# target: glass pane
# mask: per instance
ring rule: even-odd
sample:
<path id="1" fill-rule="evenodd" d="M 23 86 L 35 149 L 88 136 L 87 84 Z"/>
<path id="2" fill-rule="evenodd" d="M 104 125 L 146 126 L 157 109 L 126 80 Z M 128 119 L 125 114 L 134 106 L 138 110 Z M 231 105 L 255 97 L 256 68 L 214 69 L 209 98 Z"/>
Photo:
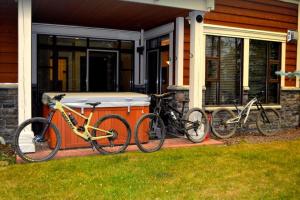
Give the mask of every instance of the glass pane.
<path id="1" fill-rule="evenodd" d="M 52 60 L 53 54 L 52 50 L 47 50 L 41 49 L 39 50 L 38 63 L 37 76 L 38 86 L 41 92 L 42 91 L 52 91 L 53 89 L 53 64 Z"/>
<path id="2" fill-rule="evenodd" d="M 205 104 L 208 105 L 216 105 L 217 103 L 217 83 L 215 82 L 206 82 L 205 100 Z"/>
<path id="3" fill-rule="evenodd" d="M 56 38 L 57 42 L 56 40 L 57 45 L 62 46 L 70 46 L 81 47 L 85 47 L 87 46 L 87 42 L 86 39 L 80 38 L 63 37 L 58 37 Z"/>
<path id="4" fill-rule="evenodd" d="M 279 84 L 277 83 L 271 83 L 273 84 L 269 84 L 268 93 L 268 103 L 277 103 L 278 101 L 279 92 L 278 94 L 279 88 Z"/>
<path id="5" fill-rule="evenodd" d="M 117 60 L 118 54 L 117 52 L 105 51 L 90 51 L 89 54 L 89 77 L 88 75 L 89 91 L 92 92 L 101 92 L 116 91 L 117 89 Z"/>
<path id="6" fill-rule="evenodd" d="M 157 39 L 148 40 L 147 43 L 147 49 L 154 49 L 159 47 L 158 39 L 156 38 Z"/>
<path id="7" fill-rule="evenodd" d="M 120 72 L 120 81 L 119 85 L 120 91 L 131 91 L 132 72 L 133 59 L 133 55 L 131 54 L 126 53 L 122 53 L 121 55 Z"/>
<path id="8" fill-rule="evenodd" d="M 165 36 L 167 37 L 161 38 L 160 45 L 161 46 L 168 46 L 170 43 L 169 36 Z"/>
<path id="9" fill-rule="evenodd" d="M 270 45 L 270 57 L 269 59 L 275 60 L 279 60 L 280 58 L 280 45 L 281 47 L 280 43 L 275 42 L 271 42 L 269 43 Z"/>
<path id="10" fill-rule="evenodd" d="M 218 53 L 219 45 L 219 37 L 213 36 L 207 36 L 206 43 L 206 56 L 211 57 L 219 57 L 219 51 Z"/>
<path id="11" fill-rule="evenodd" d="M 220 90 L 219 88 L 220 96 L 220 101 L 219 103 L 223 105 L 228 104 L 232 104 L 233 99 L 240 99 L 241 95 L 241 83 L 240 85 L 241 79 L 241 50 L 242 52 L 241 45 L 241 39 L 231 38 L 225 37 L 221 37 L 220 46 Z"/>
<path id="12" fill-rule="evenodd" d="M 207 63 L 207 79 L 217 79 L 218 77 L 218 64 L 219 64 L 218 60 L 208 60 Z"/>
<path id="13" fill-rule="evenodd" d="M 278 64 L 270 64 L 270 70 L 269 68 L 270 72 L 270 79 L 275 80 L 279 80 L 279 76 L 275 74 L 275 72 L 280 70 L 280 68 Z"/>
<path id="14" fill-rule="evenodd" d="M 251 40 L 250 43 L 250 49 L 249 70 L 249 88 L 250 86 L 249 95 L 250 98 L 254 96 L 258 93 L 262 91 L 266 92 L 266 80 L 267 76 L 266 72 L 267 64 L 267 49 L 268 43 L 264 41 L 255 40 Z M 262 100 L 262 102 L 266 102 L 265 96 Z"/>
<path id="15" fill-rule="evenodd" d="M 121 41 L 121 49 L 133 49 L 134 47 L 134 43 L 131 41 Z"/>
<path id="16" fill-rule="evenodd" d="M 65 91 L 74 92 L 85 91 L 86 69 L 85 65 L 86 61 L 86 54 L 87 53 L 83 52 L 62 51 L 58 53 L 58 61 L 57 82 L 58 80 L 56 91 Z"/>
<path id="17" fill-rule="evenodd" d="M 89 41 L 89 46 L 95 48 L 100 48 L 111 49 L 115 49 L 119 48 L 119 42 L 116 40 L 98 40 L 94 39 Z"/>
<path id="18" fill-rule="evenodd" d="M 167 88 L 169 85 L 169 51 L 163 51 L 160 53 L 161 63 L 161 91 L 162 93 L 167 92 Z"/>
<path id="19" fill-rule="evenodd" d="M 38 35 L 38 44 L 47 45 L 51 45 L 49 46 L 53 45 L 53 36 L 45 35 Z"/>
<path id="20" fill-rule="evenodd" d="M 127 92 L 131 91 L 131 83 L 130 85 L 131 81 L 132 72 L 131 70 L 125 71 L 124 70 L 122 71 L 121 69 L 120 74 L 120 87 L 119 87 L 121 92 Z"/>

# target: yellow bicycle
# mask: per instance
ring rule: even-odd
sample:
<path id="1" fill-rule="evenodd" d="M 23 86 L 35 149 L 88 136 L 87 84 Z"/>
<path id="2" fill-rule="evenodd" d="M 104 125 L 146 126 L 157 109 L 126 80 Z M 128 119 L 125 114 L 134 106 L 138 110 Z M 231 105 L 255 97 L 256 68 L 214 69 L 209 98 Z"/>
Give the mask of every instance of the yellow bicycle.
<path id="1" fill-rule="evenodd" d="M 64 119 L 75 134 L 91 144 L 93 148 L 97 149 L 100 153 L 107 154 L 114 154 L 122 152 L 126 149 L 129 144 L 131 136 L 131 130 L 127 121 L 121 116 L 113 114 L 104 116 L 97 120 L 97 121 L 92 127 L 91 122 L 96 106 L 101 102 L 90 103 L 86 103 L 92 107 L 92 110 L 88 117 L 81 114 L 60 102 L 65 95 L 66 94 L 61 94 L 47 100 L 50 110 L 47 118 L 37 117 L 29 119 L 20 124 L 15 133 L 15 146 L 17 155 L 25 161 L 30 162 L 37 162 L 46 161 L 54 157 L 60 148 L 61 144 L 61 137 L 58 128 L 51 122 L 54 115 L 57 110 L 61 113 Z M 73 114 L 77 115 L 84 120 L 83 124 L 79 125 Z"/>

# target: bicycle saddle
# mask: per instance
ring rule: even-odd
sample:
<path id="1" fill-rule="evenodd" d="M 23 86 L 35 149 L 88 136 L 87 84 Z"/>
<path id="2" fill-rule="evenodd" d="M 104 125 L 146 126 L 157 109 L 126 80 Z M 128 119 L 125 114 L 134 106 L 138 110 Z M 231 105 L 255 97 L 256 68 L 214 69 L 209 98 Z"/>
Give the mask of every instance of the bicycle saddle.
<path id="1" fill-rule="evenodd" d="M 89 105 L 93 107 L 97 107 L 96 106 L 102 103 L 100 102 L 95 102 L 93 103 L 87 103 L 85 104 Z"/>
<path id="2" fill-rule="evenodd" d="M 175 92 L 168 92 L 170 93 L 156 94 L 151 94 L 156 98 L 164 98 L 169 97 L 175 94 Z"/>

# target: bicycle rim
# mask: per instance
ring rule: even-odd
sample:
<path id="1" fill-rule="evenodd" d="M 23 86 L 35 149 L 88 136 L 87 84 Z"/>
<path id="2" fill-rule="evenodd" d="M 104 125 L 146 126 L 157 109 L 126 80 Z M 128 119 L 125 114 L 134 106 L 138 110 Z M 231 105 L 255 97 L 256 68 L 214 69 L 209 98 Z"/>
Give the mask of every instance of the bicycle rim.
<path id="1" fill-rule="evenodd" d="M 94 126 L 96 128 L 108 131 L 110 132 L 110 134 L 102 131 L 96 130 L 92 130 L 92 136 L 96 137 L 103 136 L 111 136 L 111 137 L 100 139 L 93 141 L 93 144 L 98 151 L 104 154 L 114 154 L 119 153 L 125 151 L 125 150 L 129 144 L 131 136 L 131 131 L 128 123 L 125 119 L 120 116 L 116 115 L 108 115 L 99 119 Z"/>
<path id="2" fill-rule="evenodd" d="M 137 145 L 141 151 L 148 153 L 153 152 L 159 150 L 162 146 L 164 142 L 165 138 L 165 127 L 163 121 L 158 115 L 152 114 L 147 114 L 142 116 L 137 123 L 135 129 L 135 140 Z"/>
<path id="3" fill-rule="evenodd" d="M 236 123 L 228 123 L 228 119 L 229 120 L 235 117 L 234 113 L 232 111 L 225 109 L 215 111 L 212 115 L 212 119 L 211 124 L 213 134 L 218 137 L 222 139 L 228 138 L 235 134 L 236 128 Z"/>
<path id="4" fill-rule="evenodd" d="M 257 125 L 257 127 L 260 133 L 267 136 L 275 135 L 276 134 L 280 131 L 281 127 L 281 122 L 280 117 L 278 112 L 273 109 L 266 109 L 263 111 L 262 109 L 258 114 L 256 123 Z"/>
<path id="5" fill-rule="evenodd" d="M 16 151 L 17 155 L 25 161 L 30 162 L 37 162 L 46 161 L 50 159 L 55 156 L 55 155 L 59 149 L 61 144 L 61 140 L 59 132 L 55 125 L 51 123 L 49 124 L 45 118 L 34 118 L 26 121 L 22 123 L 19 127 L 16 132 L 15 145 L 16 143 Z M 43 133 L 43 132 L 46 134 L 42 138 Z"/>
<path id="6" fill-rule="evenodd" d="M 195 143 L 202 142 L 205 138 L 207 134 L 208 130 L 208 120 L 206 114 L 201 111 L 201 109 L 195 108 L 194 108 L 189 111 L 188 112 L 186 118 L 187 122 L 185 125 L 187 135 L 190 141 L 195 142 Z"/>

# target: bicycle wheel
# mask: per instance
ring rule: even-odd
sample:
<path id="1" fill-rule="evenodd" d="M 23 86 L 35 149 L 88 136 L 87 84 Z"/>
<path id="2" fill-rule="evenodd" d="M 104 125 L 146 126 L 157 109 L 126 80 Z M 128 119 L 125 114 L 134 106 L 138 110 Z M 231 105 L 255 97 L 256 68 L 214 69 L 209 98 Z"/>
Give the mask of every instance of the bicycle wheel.
<path id="1" fill-rule="evenodd" d="M 212 113 L 211 126 L 213 134 L 218 137 L 222 139 L 225 139 L 230 137 L 234 135 L 236 130 L 236 123 L 228 123 L 227 124 L 228 120 L 235 118 L 235 114 L 230 110 L 226 109 L 218 109 Z"/>
<path id="2" fill-rule="evenodd" d="M 30 162 L 37 162 L 46 161 L 54 157 L 61 145 L 61 137 L 59 132 L 57 128 L 53 123 L 49 123 L 47 119 L 38 117 L 34 118 L 24 121 L 17 129 L 15 135 L 15 147 L 17 155 L 25 161 Z M 42 136 L 45 132 L 44 137 Z"/>
<path id="3" fill-rule="evenodd" d="M 127 121 L 122 117 L 118 115 L 106 115 L 101 118 L 95 123 L 94 128 L 96 128 L 111 132 L 113 137 L 109 137 L 96 140 L 92 141 L 92 143 L 97 150 L 101 153 L 106 154 L 114 154 L 119 153 L 125 151 L 125 150 L 129 144 L 131 136 L 131 130 L 129 125 Z M 106 136 L 111 134 L 105 133 L 105 132 L 93 129 L 91 133 L 92 136 L 96 137 L 101 136 Z"/>
<path id="4" fill-rule="evenodd" d="M 195 143 L 197 143 L 201 142 L 205 139 L 208 132 L 209 126 L 207 115 L 199 108 L 193 108 L 189 110 L 185 116 L 186 123 L 185 124 L 185 128 L 186 134 L 189 140 Z"/>
<path id="5" fill-rule="evenodd" d="M 263 110 L 260 110 L 257 116 L 256 123 L 258 129 L 261 134 L 268 136 L 274 135 L 278 132 L 280 131 L 281 125 L 281 121 L 279 113 L 275 110 L 271 108 L 267 108 Z"/>
<path id="6" fill-rule="evenodd" d="M 153 113 L 149 113 L 151 114 L 146 114 L 141 117 L 136 124 L 135 129 L 135 140 L 136 144 L 142 152 L 148 153 L 153 152 L 159 150 L 162 146 L 164 142 L 166 134 L 166 132 L 164 124 L 162 119 L 157 115 Z"/>

